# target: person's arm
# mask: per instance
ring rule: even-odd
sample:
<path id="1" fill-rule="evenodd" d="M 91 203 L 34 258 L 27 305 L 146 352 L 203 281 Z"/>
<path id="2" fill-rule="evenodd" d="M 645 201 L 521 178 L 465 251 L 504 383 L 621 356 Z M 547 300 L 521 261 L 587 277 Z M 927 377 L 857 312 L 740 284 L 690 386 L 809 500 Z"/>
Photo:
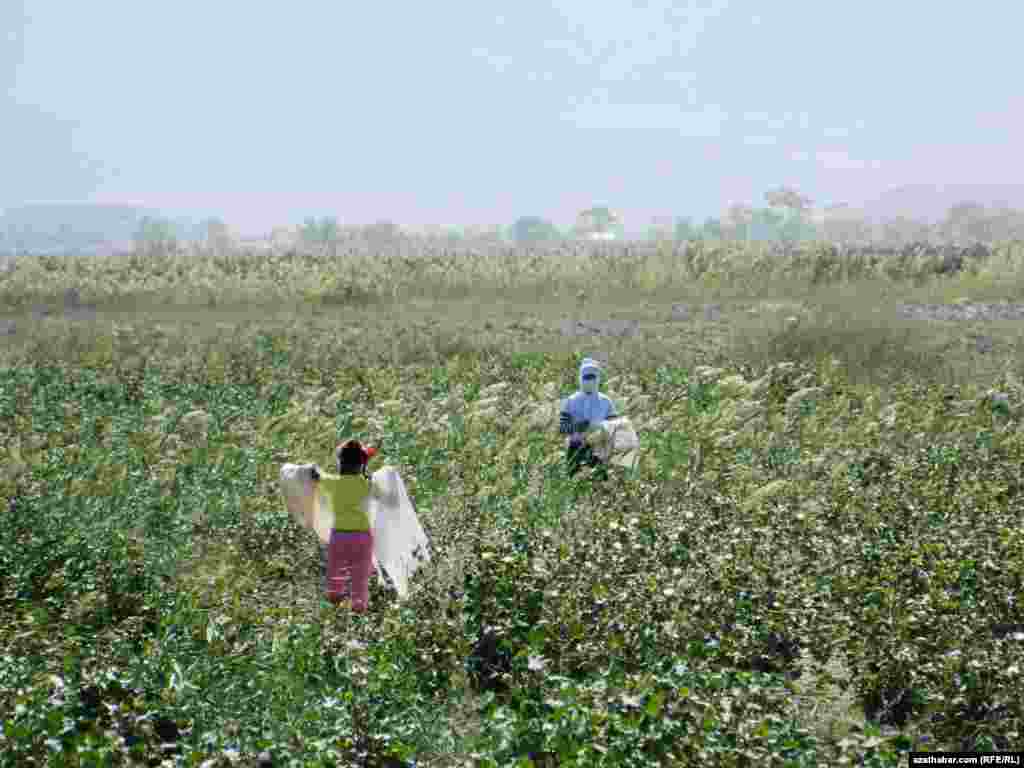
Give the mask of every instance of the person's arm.
<path id="1" fill-rule="evenodd" d="M 563 401 L 560 415 L 559 428 L 560 434 L 571 435 L 573 440 L 577 434 L 584 434 L 590 426 L 590 422 L 586 420 L 576 422 L 573 410 L 573 403 L 571 399 L 567 399 Z"/>
<path id="2" fill-rule="evenodd" d="M 384 457 L 383 456 L 379 449 L 368 459 L 364 467 L 366 476 L 371 476 L 375 470 L 379 469 Z"/>
<path id="3" fill-rule="evenodd" d="M 571 416 L 563 410 L 560 415 L 559 428 L 559 434 L 572 434 L 573 430 L 573 426 Z"/>
<path id="4" fill-rule="evenodd" d="M 614 400 L 609 397 L 608 401 L 609 403 L 608 413 L 607 420 L 611 420 L 618 419 L 620 415 L 617 410 Z"/>
<path id="5" fill-rule="evenodd" d="M 589 421 L 585 420 L 574 424 L 570 415 L 563 412 L 560 417 L 559 430 L 560 434 L 565 434 L 569 435 L 586 433 L 590 425 Z"/>

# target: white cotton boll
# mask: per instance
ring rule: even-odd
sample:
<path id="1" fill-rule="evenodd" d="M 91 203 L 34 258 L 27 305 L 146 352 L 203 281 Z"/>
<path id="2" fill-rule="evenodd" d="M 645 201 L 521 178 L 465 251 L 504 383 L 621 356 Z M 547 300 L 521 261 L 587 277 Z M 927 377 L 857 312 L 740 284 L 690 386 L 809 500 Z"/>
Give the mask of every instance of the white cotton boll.
<path id="1" fill-rule="evenodd" d="M 628 456 L 639 448 L 639 440 L 630 420 L 624 416 L 614 420 L 600 422 L 588 432 L 585 439 L 594 448 L 595 454 L 603 461 L 621 464 L 613 459 L 616 457 L 626 457 L 631 465 L 636 456 Z"/>

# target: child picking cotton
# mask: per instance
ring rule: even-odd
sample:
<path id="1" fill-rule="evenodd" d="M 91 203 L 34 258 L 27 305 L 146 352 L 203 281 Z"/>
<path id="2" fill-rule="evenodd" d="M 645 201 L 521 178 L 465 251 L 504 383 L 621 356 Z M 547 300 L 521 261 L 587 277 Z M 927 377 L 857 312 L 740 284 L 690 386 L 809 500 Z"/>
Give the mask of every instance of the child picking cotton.
<path id="1" fill-rule="evenodd" d="M 352 610 L 364 613 L 368 608 L 369 594 L 368 583 L 373 564 L 374 544 L 372 526 L 367 503 L 370 498 L 381 498 L 381 492 L 366 472 L 367 463 L 376 453 L 376 449 L 364 447 L 356 440 L 348 440 L 336 448 L 337 474 L 326 473 L 314 467 L 312 473 L 315 490 L 323 501 L 323 512 L 331 524 L 330 536 L 327 544 L 326 583 L 326 596 L 331 603 L 338 603 L 351 596 Z"/>
<path id="2" fill-rule="evenodd" d="M 336 450 L 338 475 L 325 474 L 314 464 L 283 464 L 280 474 L 281 487 L 288 510 L 299 526 L 316 532 L 319 541 L 323 589 L 330 601 L 337 602 L 351 594 L 354 608 L 361 611 L 368 600 L 368 574 L 375 559 L 382 579 L 385 572 L 402 600 L 408 595 L 412 576 L 418 568 L 430 560 L 429 541 L 417 517 L 403 481 L 394 467 L 386 466 L 368 476 L 367 463 L 377 452 L 352 440 L 343 442 Z M 371 566 L 365 567 L 368 549 Z"/>

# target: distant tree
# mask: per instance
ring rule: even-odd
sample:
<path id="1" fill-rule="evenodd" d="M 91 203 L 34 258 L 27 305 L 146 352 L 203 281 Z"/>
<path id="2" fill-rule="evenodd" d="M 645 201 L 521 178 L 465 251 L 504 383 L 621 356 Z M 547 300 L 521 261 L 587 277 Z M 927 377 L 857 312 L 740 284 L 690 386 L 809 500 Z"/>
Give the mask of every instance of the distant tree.
<path id="1" fill-rule="evenodd" d="M 722 239 L 724 234 L 721 222 L 718 218 L 713 217 L 706 218 L 702 228 L 702 236 L 706 239 L 718 240 Z"/>
<path id="2" fill-rule="evenodd" d="M 787 216 L 782 222 L 778 231 L 778 239 L 784 243 L 794 243 L 799 240 L 799 233 L 800 229 L 798 220 L 792 216 Z"/>
<path id="3" fill-rule="evenodd" d="M 337 217 L 323 217 L 319 221 L 313 217 L 308 217 L 299 229 L 299 238 L 305 244 L 320 249 L 322 254 L 335 257 L 340 232 Z"/>
<path id="4" fill-rule="evenodd" d="M 177 239 L 181 242 L 188 242 L 202 239 L 203 234 L 202 227 L 196 223 L 193 219 L 186 217 L 176 217 L 171 222 Z"/>
<path id="5" fill-rule="evenodd" d="M 609 208 L 604 206 L 588 208 L 577 215 L 574 231 L 577 236 L 585 237 L 595 235 L 608 235 L 620 231 L 622 223 L 620 217 Z"/>
<path id="6" fill-rule="evenodd" d="M 177 247 L 177 239 L 174 226 L 172 222 L 164 218 L 147 216 L 143 216 L 140 220 L 133 238 L 135 249 L 140 252 L 148 254 L 161 253 L 173 250 Z"/>
<path id="7" fill-rule="evenodd" d="M 313 217 L 307 217 L 298 229 L 299 237 L 303 244 L 312 245 L 317 245 L 320 241 L 320 230 L 318 221 Z"/>
<path id="8" fill-rule="evenodd" d="M 557 239 L 561 236 L 556 226 L 547 220 L 536 216 L 526 216 L 518 218 L 512 226 L 512 239 L 518 243 L 531 243 Z"/>
<path id="9" fill-rule="evenodd" d="M 810 218 L 810 212 L 813 201 L 792 188 L 783 186 L 769 191 L 765 194 L 766 201 L 770 207 L 783 213 L 785 219 L 781 222 L 778 232 L 778 236 L 782 241 L 793 242 L 814 236 L 814 228 Z"/>
<path id="10" fill-rule="evenodd" d="M 779 229 L 779 239 L 784 242 L 793 243 L 813 239 L 815 232 L 814 226 L 807 215 L 801 212 L 793 212 L 784 218 Z"/>
<path id="11" fill-rule="evenodd" d="M 340 228 L 336 217 L 324 217 L 321 221 L 321 236 L 329 256 L 333 258 L 337 256 L 337 249 L 340 238 Z"/>
<path id="12" fill-rule="evenodd" d="M 751 239 L 755 240 L 774 241 L 780 239 L 781 230 L 785 220 L 784 214 L 773 208 L 763 208 L 753 210 L 749 224 Z"/>
<path id="13" fill-rule="evenodd" d="M 678 217 L 675 221 L 674 232 L 675 240 L 681 242 L 696 239 L 697 233 L 690 217 Z"/>

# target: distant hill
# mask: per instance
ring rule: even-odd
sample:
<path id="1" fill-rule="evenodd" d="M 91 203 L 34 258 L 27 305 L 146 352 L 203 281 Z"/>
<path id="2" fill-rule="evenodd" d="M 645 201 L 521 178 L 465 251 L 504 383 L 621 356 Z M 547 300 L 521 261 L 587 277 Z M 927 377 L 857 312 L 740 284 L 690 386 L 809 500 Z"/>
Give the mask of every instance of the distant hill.
<path id="1" fill-rule="evenodd" d="M 24 205 L 5 210 L 0 217 L 0 251 L 28 251 L 42 253 L 93 253 L 109 251 L 113 243 L 122 246 L 130 244 L 143 216 L 160 217 L 161 211 L 136 206 L 106 205 L 83 203 L 41 203 Z M 175 219 L 179 237 L 188 240 L 197 234 L 198 224 L 190 219 Z"/>
<path id="2" fill-rule="evenodd" d="M 1024 185 L 963 184 L 938 186 L 920 185 L 905 185 L 888 190 L 874 199 L 857 205 L 870 218 L 878 219 L 902 216 L 934 222 L 943 219 L 949 208 L 958 203 L 967 201 L 976 202 L 988 207 L 1006 204 L 1015 209 L 1024 210 Z"/>

